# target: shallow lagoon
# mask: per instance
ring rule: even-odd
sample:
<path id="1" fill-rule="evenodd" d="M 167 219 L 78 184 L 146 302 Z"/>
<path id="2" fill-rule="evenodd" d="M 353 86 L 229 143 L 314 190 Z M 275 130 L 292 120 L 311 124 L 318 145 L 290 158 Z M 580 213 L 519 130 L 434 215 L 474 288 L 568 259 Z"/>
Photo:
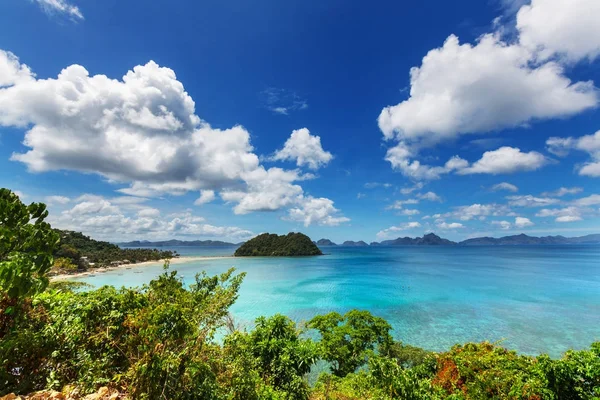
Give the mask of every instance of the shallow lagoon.
<path id="1" fill-rule="evenodd" d="M 454 344 L 467 341 L 502 340 L 504 346 L 529 354 L 547 353 L 556 357 L 569 348 L 581 349 L 600 339 L 600 246 L 413 247 L 370 247 L 366 248 L 324 247 L 325 256 L 300 258 L 227 258 L 196 261 L 173 265 L 188 284 L 197 272 L 204 270 L 209 274 L 221 273 L 232 266 L 247 273 L 238 301 L 231 310 L 237 322 L 249 325 L 256 316 L 283 313 L 298 321 L 306 320 L 316 314 L 355 308 L 366 309 L 387 319 L 394 328 L 394 336 L 403 342 L 434 350 L 444 350 Z M 139 286 L 161 273 L 162 267 L 158 265 L 110 271 L 79 279 L 94 285 Z M 208 256 L 233 254 L 234 248 L 175 248 L 184 256 Z"/>

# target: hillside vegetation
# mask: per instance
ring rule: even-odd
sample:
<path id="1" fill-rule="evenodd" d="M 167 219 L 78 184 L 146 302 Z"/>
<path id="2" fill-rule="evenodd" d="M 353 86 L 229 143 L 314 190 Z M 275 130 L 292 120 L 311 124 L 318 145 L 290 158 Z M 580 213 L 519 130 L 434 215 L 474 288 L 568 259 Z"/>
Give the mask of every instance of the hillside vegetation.
<path id="1" fill-rule="evenodd" d="M 154 249 L 124 249 L 114 244 L 108 242 L 95 240 L 78 232 L 54 229 L 56 233 L 59 237 L 61 242 L 53 254 L 55 258 L 54 269 L 60 272 L 66 272 L 110 265 L 112 263 L 135 263 L 147 261 L 153 261 L 169 259 L 178 255 L 171 251 L 166 251 Z"/>
<path id="2" fill-rule="evenodd" d="M 235 251 L 235 256 L 307 256 L 322 255 L 321 250 L 313 243 L 309 237 L 301 233 L 290 233 L 286 235 L 279 235 L 264 233 L 246 242 Z"/>
<path id="3" fill-rule="evenodd" d="M 143 287 L 117 289 L 111 286 L 85 291 L 74 291 L 76 284 L 65 282 L 49 286 L 47 275 L 53 263 L 52 253 L 60 246 L 60 235 L 45 222 L 47 213 L 43 204 L 24 205 L 12 192 L 0 188 L 0 396 L 15 400 L 13 393 L 27 394 L 40 390 L 59 390 L 66 394 L 37 393 L 31 399 L 80 399 L 88 393 L 105 393 L 104 399 L 168 400 L 443 400 L 523 399 L 528 400 L 592 400 L 600 398 L 600 342 L 592 344 L 589 350 L 569 351 L 560 359 L 524 356 L 490 343 L 456 345 L 447 352 L 433 353 L 393 340 L 391 325 L 366 311 L 352 310 L 342 315 L 336 312 L 315 316 L 301 328 L 286 316 L 259 317 L 251 330 L 237 330 L 228 310 L 237 299 L 244 275 L 231 270 L 213 277 L 200 273 L 189 287 L 166 264 L 164 273 Z M 309 385 L 307 376 L 317 363 L 326 367 L 314 385 Z M 306 330 L 317 333 L 318 339 L 311 339 Z"/>

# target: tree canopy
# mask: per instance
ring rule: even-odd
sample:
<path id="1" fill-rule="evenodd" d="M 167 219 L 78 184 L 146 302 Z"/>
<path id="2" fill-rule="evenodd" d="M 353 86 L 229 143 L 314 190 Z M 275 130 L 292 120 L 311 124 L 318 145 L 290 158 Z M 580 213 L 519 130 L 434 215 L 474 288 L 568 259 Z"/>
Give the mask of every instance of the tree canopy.
<path id="1" fill-rule="evenodd" d="M 313 243 L 309 237 L 301 233 L 289 233 L 286 235 L 279 235 L 264 233 L 246 242 L 235 251 L 235 256 L 307 256 L 322 255 L 321 250 Z"/>

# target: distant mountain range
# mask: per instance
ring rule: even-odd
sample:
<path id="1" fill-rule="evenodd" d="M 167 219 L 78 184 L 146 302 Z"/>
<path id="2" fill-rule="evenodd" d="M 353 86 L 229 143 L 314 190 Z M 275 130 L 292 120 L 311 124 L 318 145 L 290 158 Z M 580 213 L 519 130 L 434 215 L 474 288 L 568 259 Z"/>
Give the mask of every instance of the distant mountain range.
<path id="1" fill-rule="evenodd" d="M 578 237 L 569 238 L 562 236 L 547 236 L 541 237 L 529 236 L 524 234 L 508 236 L 498 238 L 488 237 L 481 237 L 468 239 L 457 243 L 440 237 L 432 232 L 421 237 L 412 238 L 410 237 L 401 237 L 391 240 L 385 240 L 381 242 L 372 242 L 369 244 L 363 241 L 345 241 L 340 246 L 353 247 L 380 246 L 400 246 L 423 245 L 452 245 L 471 246 L 494 245 L 553 245 L 576 244 L 600 244 L 600 234 L 594 234 Z M 152 248 L 185 246 L 196 247 L 233 247 L 242 245 L 243 243 L 233 243 L 221 241 L 203 240 L 185 241 L 181 240 L 153 241 L 142 240 L 144 241 L 134 241 L 122 243 L 116 243 L 122 247 L 154 247 Z M 314 242 L 318 246 L 337 246 L 339 245 L 328 239 L 324 238 Z"/>
<path id="2" fill-rule="evenodd" d="M 551 236 L 537 237 L 521 234 L 519 235 L 507 236 L 499 238 L 484 237 L 468 239 L 459 243 L 461 245 L 473 246 L 476 245 L 548 245 L 571 244 L 600 244 L 600 234 L 595 234 L 578 237 L 569 238 L 562 236 Z"/>
<path id="3" fill-rule="evenodd" d="M 145 240 L 141 241 L 135 241 L 120 243 L 116 243 L 122 247 L 172 247 L 179 246 L 202 247 L 230 247 L 239 246 L 241 243 L 236 244 L 228 242 L 221 241 L 205 240 L 200 240 L 188 241 L 178 240 L 174 240 L 160 241 L 149 241 Z"/>
<path id="4" fill-rule="evenodd" d="M 456 245 L 467 246 L 490 245 L 549 245 L 572 244 L 600 244 L 600 234 L 595 234 L 578 237 L 569 238 L 562 236 L 549 236 L 541 237 L 529 236 L 524 234 L 501 237 L 502 238 L 484 237 L 472 238 L 457 243 L 440 237 L 433 233 L 429 233 L 421 237 L 412 238 L 408 237 L 402 237 L 392 240 L 387 240 L 380 242 L 372 242 L 368 244 L 363 241 L 345 241 L 341 246 L 396 246 L 419 245 Z M 330 239 L 321 239 L 315 243 L 320 246 L 337 246 Z"/>

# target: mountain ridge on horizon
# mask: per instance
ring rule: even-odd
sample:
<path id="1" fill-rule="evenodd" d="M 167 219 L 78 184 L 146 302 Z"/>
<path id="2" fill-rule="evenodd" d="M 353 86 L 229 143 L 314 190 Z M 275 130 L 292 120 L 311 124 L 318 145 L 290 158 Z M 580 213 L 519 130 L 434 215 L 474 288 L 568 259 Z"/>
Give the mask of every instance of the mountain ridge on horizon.
<path id="1" fill-rule="evenodd" d="M 399 237 L 395 239 L 380 241 L 382 242 L 372 242 L 367 246 L 383 246 L 424 245 L 454 245 L 467 246 L 490 245 L 523 245 L 528 244 L 532 245 L 539 244 L 600 244 L 600 234 L 592 234 L 575 237 L 565 237 L 560 235 L 550 236 L 530 236 L 523 233 L 516 235 L 510 235 L 497 238 L 488 236 L 471 238 L 456 242 L 443 238 L 434 233 L 430 233 L 422 236 L 413 238 L 409 237 Z M 327 239 L 321 239 L 316 243 L 323 245 L 338 245 Z M 350 241 L 346 241 L 341 246 L 356 246 L 363 241 L 356 242 Z M 324 244 L 328 242 L 332 244 Z"/>
<path id="2" fill-rule="evenodd" d="M 378 242 L 352 241 L 348 240 L 338 244 L 328 239 L 323 238 L 313 242 L 319 246 L 373 247 L 378 246 L 383 247 L 413 245 L 448 245 L 471 246 L 494 245 L 532 245 L 543 244 L 548 245 L 571 244 L 600 244 L 600 234 L 592 234 L 575 237 L 566 237 L 561 235 L 549 236 L 530 236 L 524 233 L 499 237 L 493 237 L 485 236 L 466 239 L 458 242 L 452 241 L 441 237 L 434 233 L 429 233 L 419 237 L 412 238 L 407 236 Z M 166 247 L 170 246 L 227 247 L 239 246 L 245 242 L 234 243 L 216 240 L 184 240 L 173 239 L 160 241 L 138 240 L 133 241 L 116 243 L 117 245 L 125 247 Z"/>

